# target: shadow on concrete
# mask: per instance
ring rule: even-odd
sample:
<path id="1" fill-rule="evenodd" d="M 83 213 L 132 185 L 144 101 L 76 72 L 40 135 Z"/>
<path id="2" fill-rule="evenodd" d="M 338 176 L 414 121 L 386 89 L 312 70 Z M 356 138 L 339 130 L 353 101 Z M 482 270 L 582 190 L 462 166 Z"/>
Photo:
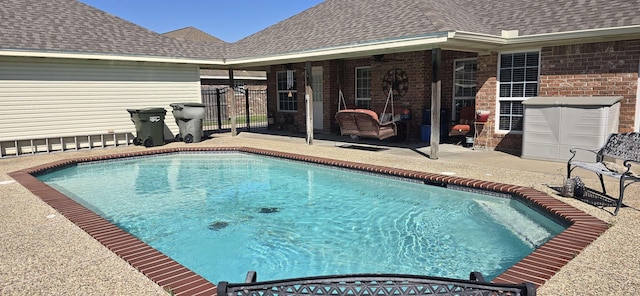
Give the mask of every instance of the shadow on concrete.
<path id="1" fill-rule="evenodd" d="M 563 198 L 572 198 L 595 207 L 602 209 L 608 212 L 613 215 L 613 211 L 606 210 L 604 207 L 612 207 L 614 210 L 617 205 L 617 199 L 611 196 L 590 188 L 586 188 L 583 194 L 578 196 L 568 197 Z M 548 186 L 549 188 L 555 190 L 559 196 L 562 196 L 562 186 Z M 621 207 L 628 207 L 623 203 Z"/>

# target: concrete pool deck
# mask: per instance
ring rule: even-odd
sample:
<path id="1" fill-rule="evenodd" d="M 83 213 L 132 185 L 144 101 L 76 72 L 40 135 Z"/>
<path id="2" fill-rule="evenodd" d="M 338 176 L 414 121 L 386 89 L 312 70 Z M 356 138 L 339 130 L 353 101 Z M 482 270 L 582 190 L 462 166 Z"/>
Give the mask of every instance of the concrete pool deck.
<path id="1" fill-rule="evenodd" d="M 236 137 L 225 134 L 215 134 L 211 139 L 195 144 L 172 143 L 156 149 L 172 147 L 250 147 L 371 164 L 430 173 L 452 173 L 456 176 L 530 187 L 547 193 L 612 225 L 604 234 L 572 260 L 538 290 L 539 295 L 617 295 L 636 294 L 640 292 L 640 280 L 637 275 L 640 257 L 636 250 L 640 240 L 640 192 L 636 184 L 627 189 L 625 203 L 628 207 L 622 208 L 618 216 L 611 216 L 612 206 L 601 209 L 574 199 L 558 197 L 550 186 L 561 186 L 565 173 L 565 164 L 521 159 L 515 156 L 493 151 L 478 151 L 452 145 L 441 145 L 439 161 L 428 159 L 429 148 L 416 145 L 409 147 L 371 146 L 333 140 L 316 140 L 313 146 L 305 145 L 304 138 L 251 133 L 242 133 Z M 19 184 L 13 183 L 7 173 L 64 159 L 149 150 L 142 147 L 124 147 L 122 148 L 46 154 L 0 159 L 0 204 L 4 210 L 0 225 L 0 295 L 31 295 L 54 294 L 89 295 L 115 294 L 122 295 L 167 295 L 165 291 L 54 210 Z M 598 188 L 594 176 L 584 173 L 585 183 L 590 187 Z M 611 192 L 615 193 L 615 182 L 609 182 Z"/>

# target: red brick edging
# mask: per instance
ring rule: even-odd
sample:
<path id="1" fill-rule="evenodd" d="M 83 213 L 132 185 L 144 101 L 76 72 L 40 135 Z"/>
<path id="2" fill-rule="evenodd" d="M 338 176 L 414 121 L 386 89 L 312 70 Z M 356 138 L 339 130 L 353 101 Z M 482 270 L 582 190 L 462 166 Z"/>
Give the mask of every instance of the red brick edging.
<path id="1" fill-rule="evenodd" d="M 564 231 L 498 276 L 494 281 L 498 283 L 514 283 L 531 282 L 537 286 L 541 286 L 587 246 L 607 230 L 608 226 L 605 222 L 560 201 L 540 191 L 526 187 L 434 174 L 303 155 L 254 148 L 238 147 L 218 148 L 200 147 L 190 148 L 177 148 L 149 150 L 137 152 L 64 160 L 9 173 L 10 176 L 120 257 L 160 286 L 170 290 L 177 295 L 217 295 L 216 286 L 212 283 L 99 216 L 56 190 L 38 180 L 33 174 L 78 163 L 148 155 L 183 152 L 230 151 L 243 152 L 302 161 L 420 180 L 430 183 L 450 184 L 509 194 L 542 211 L 566 221 L 569 227 Z"/>

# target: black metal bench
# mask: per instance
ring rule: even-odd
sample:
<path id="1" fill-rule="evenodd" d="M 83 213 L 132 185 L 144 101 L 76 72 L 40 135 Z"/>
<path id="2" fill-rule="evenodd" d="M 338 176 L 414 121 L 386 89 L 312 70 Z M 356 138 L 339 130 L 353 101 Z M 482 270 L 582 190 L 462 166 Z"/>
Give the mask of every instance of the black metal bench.
<path id="1" fill-rule="evenodd" d="M 603 176 L 611 177 L 619 180 L 620 189 L 614 214 L 616 216 L 621 206 L 626 187 L 632 183 L 640 181 L 640 176 L 633 173 L 631 169 L 633 163 L 637 173 L 640 168 L 640 139 L 640 133 L 636 132 L 629 133 L 611 134 L 604 145 L 599 150 L 591 150 L 576 148 L 571 148 L 570 151 L 573 155 L 568 161 L 567 166 L 567 179 L 571 179 L 571 174 L 574 169 L 579 167 L 596 173 L 600 181 L 602 188 L 602 193 L 606 196 L 606 191 Z M 595 156 L 595 162 L 582 162 L 573 160 L 578 150 L 587 151 L 592 152 Z M 616 159 L 622 161 L 621 166 L 615 163 Z"/>
<path id="2" fill-rule="evenodd" d="M 411 275 L 385 274 L 362 274 L 322 276 L 286 279 L 260 282 L 256 282 L 256 273 L 250 270 L 245 283 L 230 283 L 223 281 L 218 284 L 217 290 L 219 296 L 291 296 L 295 295 L 314 296 L 382 296 L 455 295 L 464 296 L 468 295 L 497 296 L 503 295 L 508 296 L 536 296 L 536 287 L 533 283 L 513 284 L 505 284 L 487 283 L 479 272 L 472 272 L 469 280 Z"/>

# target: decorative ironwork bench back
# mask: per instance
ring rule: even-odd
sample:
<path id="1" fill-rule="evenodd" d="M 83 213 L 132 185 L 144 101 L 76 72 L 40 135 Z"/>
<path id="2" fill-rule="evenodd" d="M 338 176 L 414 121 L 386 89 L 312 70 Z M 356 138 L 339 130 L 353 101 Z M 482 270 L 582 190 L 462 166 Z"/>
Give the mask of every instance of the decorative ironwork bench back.
<path id="1" fill-rule="evenodd" d="M 470 280 L 465 280 L 446 278 L 409 275 L 387 274 L 366 274 L 322 276 L 277 280 L 261 282 L 256 282 L 255 272 L 249 272 L 246 283 L 236 283 L 220 282 L 217 288 L 219 296 L 295 296 L 299 295 L 310 296 L 384 296 L 455 295 L 464 296 L 468 295 L 497 296 L 503 295 L 508 296 L 536 296 L 536 287 L 533 283 L 513 284 L 498 284 L 485 282 L 481 274 L 476 272 L 470 274 Z"/>
<path id="2" fill-rule="evenodd" d="M 623 160 L 631 160 L 636 162 L 640 162 L 640 133 L 636 132 L 630 133 L 612 134 L 598 153 L 599 157 L 598 161 L 602 161 L 603 156 L 607 156 Z"/>

